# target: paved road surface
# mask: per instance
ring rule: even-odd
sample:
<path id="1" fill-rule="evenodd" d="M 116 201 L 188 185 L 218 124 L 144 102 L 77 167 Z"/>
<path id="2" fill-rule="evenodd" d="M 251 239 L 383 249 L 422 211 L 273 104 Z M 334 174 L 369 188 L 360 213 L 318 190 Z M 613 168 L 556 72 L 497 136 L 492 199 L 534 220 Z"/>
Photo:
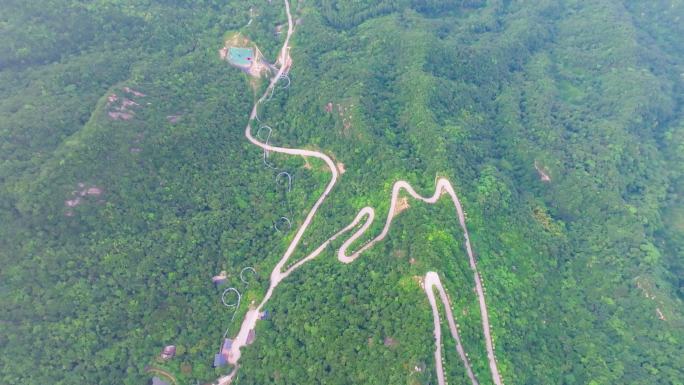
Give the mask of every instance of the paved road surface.
<path id="1" fill-rule="evenodd" d="M 442 362 L 442 352 L 441 345 L 442 345 L 440 320 L 439 313 L 434 294 L 434 287 L 438 289 L 442 303 L 445 309 L 449 328 L 456 343 L 456 348 L 463 363 L 466 370 L 467 374 L 471 381 L 472 385 L 479 385 L 475 377 L 470 364 L 463 348 L 455 321 L 451 310 L 451 306 L 437 273 L 433 272 L 428 272 L 425 277 L 424 282 L 424 289 L 426 293 L 432 309 L 434 324 L 435 348 L 435 355 L 436 369 L 439 385 L 446 385 L 445 377 Z"/>
<path id="2" fill-rule="evenodd" d="M 308 228 L 316 212 L 325 200 L 335 185 L 339 176 L 338 169 L 330 157 L 320 152 L 273 146 L 259 141 L 252 134 L 252 123 L 258 120 L 257 115 L 259 105 L 266 100 L 283 74 L 289 72 L 289 41 L 294 30 L 289 1 L 284 0 L 288 22 L 287 36 L 280 51 L 280 60 L 281 66 L 262 96 L 255 104 L 250 115 L 250 120 L 245 129 L 245 135 L 250 142 L 266 151 L 306 157 L 313 157 L 323 160 L 331 172 L 331 178 L 326 188 L 309 212 L 288 247 L 286 251 L 271 273 L 269 287 L 259 306 L 250 308 L 244 318 L 240 330 L 234 340 L 229 356 L 229 362 L 235 366 L 231 373 L 218 379 L 219 385 L 228 385 L 239 370 L 240 349 L 246 345 L 247 333 L 255 328 L 258 316 L 280 282 L 295 270 L 321 253 L 333 240 L 351 230 L 366 216 L 366 221 L 342 246 L 338 252 L 338 259 L 344 263 L 353 262 L 360 254 L 385 237 L 389 230 L 400 190 L 405 190 L 414 198 L 427 203 L 435 203 L 445 191 L 452 198 L 464 233 L 465 245 L 475 280 L 480 307 L 490 369 L 496 385 L 502 385 L 494 355 L 487 310 L 484 297 L 484 292 L 474 259 L 465 222 L 465 217 L 459 200 L 449 181 L 442 178 L 438 180 L 434 195 L 428 198 L 422 197 L 405 181 L 397 181 L 393 188 L 389 213 L 383 230 L 378 236 L 350 255 L 345 254 L 349 246 L 369 228 L 374 218 L 374 210 L 370 207 L 363 208 L 351 223 L 328 239 L 313 252 L 283 272 L 284 267 L 296 249 L 303 235 Z"/>

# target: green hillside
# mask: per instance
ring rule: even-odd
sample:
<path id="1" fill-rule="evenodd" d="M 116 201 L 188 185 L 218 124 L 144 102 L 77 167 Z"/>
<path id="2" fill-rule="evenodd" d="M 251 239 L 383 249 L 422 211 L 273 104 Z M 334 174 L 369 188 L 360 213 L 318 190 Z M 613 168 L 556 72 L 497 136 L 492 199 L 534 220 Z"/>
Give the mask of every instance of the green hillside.
<path id="1" fill-rule="evenodd" d="M 499 368 L 506 384 L 684 384 L 684 22 L 684 2 L 667 0 L 639 1 L 380 0 L 376 1 L 292 0 L 291 7 L 297 21 L 292 39 L 290 87 L 280 84 L 258 115 L 272 130 L 268 143 L 287 147 L 313 149 L 329 155 L 346 170 L 313 221 L 293 259 L 300 260 L 349 223 L 364 206 L 374 206 L 378 218 L 354 249 L 381 232 L 394 182 L 405 178 L 424 196 L 434 193 L 436 176 L 448 177 L 461 198 L 486 293 Z M 180 384 L 210 383 L 229 369 L 211 367 L 225 331 L 234 336 L 250 303 L 264 297 L 271 271 L 331 177 L 323 161 L 272 153 L 268 158 L 243 136 L 258 84 L 218 56 L 227 32 L 240 31 L 274 64 L 288 25 L 282 1 L 7 0 L 0 7 L 0 281 L 0 384 L 143 384 L 151 378 L 150 367 L 169 371 Z M 457 218 L 447 199 L 430 206 L 408 199 L 409 208 L 396 217 L 388 237 L 349 265 L 336 261 L 344 236 L 281 283 L 267 305 L 271 318 L 258 324 L 255 343 L 243 350 L 237 384 L 436 384 L 432 315 L 416 277 L 437 270 L 452 299 L 464 345 L 480 383 L 491 384 L 477 298 Z M 211 279 L 223 269 L 243 297 L 233 321 Z M 445 341 L 445 372 L 451 385 L 470 383 L 451 341 Z M 177 345 L 177 356 L 165 362 L 157 358 L 164 345 Z M 240 271 L 250 265 L 258 272 L 248 285 L 240 280 Z M 291 192 L 277 175 L 283 170 L 293 175 Z"/>

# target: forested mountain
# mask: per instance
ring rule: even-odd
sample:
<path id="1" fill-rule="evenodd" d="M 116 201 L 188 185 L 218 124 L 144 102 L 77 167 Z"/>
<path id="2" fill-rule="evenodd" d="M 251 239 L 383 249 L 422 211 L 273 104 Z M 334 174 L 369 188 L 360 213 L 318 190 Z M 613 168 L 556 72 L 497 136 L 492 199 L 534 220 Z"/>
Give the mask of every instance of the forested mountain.
<path id="1" fill-rule="evenodd" d="M 300 259 L 353 220 L 361 207 L 372 206 L 385 218 L 394 181 L 405 178 L 422 194 L 432 195 L 437 177 L 448 177 L 460 195 L 484 283 L 500 372 L 506 384 L 684 384 L 684 41 L 684 2 L 677 0 L 536 0 L 380 0 L 376 1 L 294 0 L 295 33 L 292 37 L 290 87 L 280 85 L 258 114 L 272 130 L 268 143 L 325 152 L 346 170 L 312 222 L 294 259 Z M 0 4 L 0 315 L 0 384 L 143 384 L 159 369 L 170 373 L 178 384 L 210 383 L 229 369 L 211 367 L 225 332 L 235 334 L 250 303 L 264 297 L 270 273 L 331 176 L 319 160 L 264 153 L 245 139 L 244 132 L 255 97 L 265 88 L 218 56 L 228 34 L 238 32 L 257 45 L 267 60 L 275 63 L 286 23 L 283 1 L 4 0 Z M 473 284 L 454 207 L 445 201 L 432 206 L 409 199 L 409 208 L 396 217 L 388 237 L 348 266 L 334 256 L 342 238 L 282 282 L 267 305 L 271 318 L 258 323 L 255 343 L 244 349 L 237 384 L 436 384 L 431 308 L 415 277 L 438 270 L 453 302 L 464 344 L 481 384 L 491 383 Z M 445 364 L 450 384 L 470 383 L 452 345 L 445 343 Z M 220 302 L 223 287 L 236 287 L 243 295 L 236 316 Z M 165 345 L 176 345 L 176 357 L 162 362 L 158 356 Z M 378 218 L 356 248 L 382 231 Z M 218 289 L 210 278 L 224 270 L 229 284 Z M 294 176 L 290 192 L 277 175 L 283 170 Z M 243 283 L 239 272 L 250 265 L 258 273 Z"/>

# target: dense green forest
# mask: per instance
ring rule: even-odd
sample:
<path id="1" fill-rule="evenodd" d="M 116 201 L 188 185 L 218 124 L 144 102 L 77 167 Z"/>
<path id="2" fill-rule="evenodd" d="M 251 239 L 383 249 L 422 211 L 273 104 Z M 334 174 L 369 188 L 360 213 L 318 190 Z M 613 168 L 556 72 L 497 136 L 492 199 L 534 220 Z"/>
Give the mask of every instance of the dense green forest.
<path id="1" fill-rule="evenodd" d="M 448 177 L 461 197 L 487 296 L 499 367 L 506 384 L 684 384 L 684 39 L 684 2 L 677 0 L 537 0 L 379 0 L 375 1 L 295 0 L 291 5 L 297 21 L 292 41 L 291 87 L 280 87 L 259 114 L 272 129 L 271 144 L 323 151 L 347 169 L 319 211 L 294 258 L 298 260 L 351 221 L 362 207 L 371 205 L 385 218 L 393 182 L 405 178 L 422 194 L 432 194 L 436 176 Z M 243 138 L 255 94 L 246 75 L 218 58 L 227 32 L 241 31 L 273 62 L 284 37 L 275 30 L 287 22 L 282 1 L 154 0 L 5 0 L 0 3 L 0 289 L 0 384 L 142 384 L 151 378 L 150 367 L 169 371 L 180 384 L 210 383 L 229 369 L 211 367 L 225 331 L 235 334 L 249 303 L 263 297 L 270 273 L 331 176 L 321 161 L 274 154 L 267 160 L 279 170 L 264 166 L 262 151 Z M 267 306 L 272 317 L 258 324 L 255 343 L 244 350 L 236 384 L 436 384 L 431 311 L 416 278 L 431 270 L 439 272 L 452 300 L 474 371 L 482 383 L 491 383 L 473 283 L 453 206 L 445 200 L 431 207 L 409 200 L 410 208 L 397 217 L 388 238 L 347 266 L 338 262 L 334 253 L 342 239 L 282 282 Z M 233 322 L 210 278 L 223 270 L 244 297 Z M 445 342 L 447 378 L 452 385 L 469 383 L 452 343 Z M 164 362 L 158 358 L 163 346 L 177 345 L 176 357 Z M 246 284 L 240 280 L 240 270 L 252 265 L 258 274 Z M 276 176 L 281 170 L 294 176 L 290 192 Z M 359 245 L 379 233 L 383 225 L 378 218 Z M 273 229 L 283 215 L 292 220 L 292 228 Z"/>

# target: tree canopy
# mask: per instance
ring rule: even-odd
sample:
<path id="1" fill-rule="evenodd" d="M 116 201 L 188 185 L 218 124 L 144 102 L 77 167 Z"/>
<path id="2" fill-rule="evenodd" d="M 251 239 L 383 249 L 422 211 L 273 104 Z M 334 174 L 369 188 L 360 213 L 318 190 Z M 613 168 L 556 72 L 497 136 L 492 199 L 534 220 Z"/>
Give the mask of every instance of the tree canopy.
<path id="1" fill-rule="evenodd" d="M 410 0 L 351 1 L 317 0 L 291 3 L 296 20 L 289 88 L 279 88 L 260 111 L 261 121 L 273 128 L 269 143 L 323 151 L 347 169 L 318 213 L 293 260 L 300 259 L 350 222 L 361 208 L 369 205 L 385 218 L 393 182 L 405 178 L 423 195 L 433 191 L 436 176 L 449 177 L 462 199 L 487 298 L 500 369 L 507 384 L 682 384 L 684 373 L 684 109 L 683 3 L 675 1 L 550 1 Z M 0 384 L 139 384 L 151 378 L 150 367 L 167 371 L 181 384 L 209 383 L 229 369 L 211 367 L 224 333 L 234 334 L 250 303 L 263 297 L 271 271 L 330 177 L 321 161 L 273 154 L 267 159 L 278 171 L 264 166 L 262 151 L 245 141 L 244 130 L 256 94 L 247 75 L 218 58 L 226 33 L 238 31 L 255 43 L 272 63 L 284 37 L 276 29 L 287 21 L 280 1 L 10 0 L 0 5 L 0 304 Z M 436 384 L 430 305 L 414 277 L 438 270 L 451 296 L 465 347 L 481 384 L 491 382 L 475 293 L 459 226 L 449 201 L 430 206 L 409 199 L 410 208 L 397 217 L 388 237 L 348 266 L 338 263 L 334 253 L 341 239 L 278 286 L 267 307 L 272 317 L 258 324 L 255 343 L 244 350 L 237 384 Z M 468 383 L 453 344 L 445 343 L 447 377 L 452 384 Z M 224 287 L 235 287 L 243 296 L 236 315 L 220 301 Z M 157 358 L 165 345 L 177 345 L 176 357 L 166 361 Z M 382 220 L 377 220 L 356 247 L 381 232 Z M 275 177 L 282 170 L 293 175 L 291 192 Z M 210 278 L 225 270 L 228 286 L 216 287 Z M 251 265 L 257 272 L 246 284 L 239 272 Z M 273 228 L 281 217 L 288 217 L 293 227 Z"/>

